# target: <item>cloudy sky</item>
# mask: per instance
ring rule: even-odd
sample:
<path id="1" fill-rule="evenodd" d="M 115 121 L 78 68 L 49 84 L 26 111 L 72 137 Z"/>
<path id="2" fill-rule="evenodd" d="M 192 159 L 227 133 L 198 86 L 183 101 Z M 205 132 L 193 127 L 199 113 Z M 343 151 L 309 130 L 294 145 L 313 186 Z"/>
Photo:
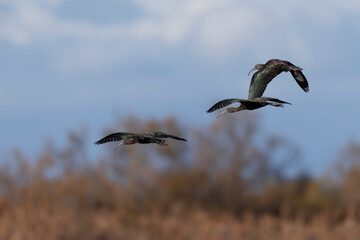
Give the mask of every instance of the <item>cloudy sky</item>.
<path id="1" fill-rule="evenodd" d="M 176 116 L 186 125 L 199 125 L 213 121 L 215 116 L 204 113 L 217 100 L 235 97 L 246 98 L 250 79 L 246 74 L 257 63 L 263 63 L 272 58 L 286 59 L 303 68 L 310 84 L 310 93 L 304 93 L 296 84 L 289 73 L 283 73 L 267 88 L 265 95 L 285 100 L 294 104 L 283 109 L 265 108 L 259 110 L 263 132 L 281 134 L 299 147 L 303 154 L 302 160 L 315 173 L 321 172 L 336 155 L 339 149 L 350 141 L 360 141 L 360 109 L 358 105 L 360 84 L 360 1 L 356 0 L 294 0 L 257 1 L 249 0 L 102 0 L 0 0 L 0 133 L 0 158 L 6 157 L 15 146 L 32 155 L 40 151 L 46 139 L 55 139 L 60 145 L 68 130 L 77 129 L 85 125 L 93 138 L 98 138 L 104 129 L 114 124 L 114 119 L 126 117 L 130 114 L 144 118 L 160 118 L 171 115 Z"/>

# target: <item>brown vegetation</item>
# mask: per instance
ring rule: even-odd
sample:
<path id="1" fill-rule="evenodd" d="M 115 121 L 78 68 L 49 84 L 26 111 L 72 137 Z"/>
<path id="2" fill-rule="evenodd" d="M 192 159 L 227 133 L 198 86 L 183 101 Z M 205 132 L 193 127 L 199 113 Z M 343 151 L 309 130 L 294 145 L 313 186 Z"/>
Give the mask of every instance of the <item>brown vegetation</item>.
<path id="1" fill-rule="evenodd" d="M 68 147 L 59 150 L 48 142 L 37 160 L 30 160 L 16 149 L 10 159 L 4 159 L 0 172 L 0 239 L 151 239 L 306 239 L 359 239 L 360 235 L 360 184 L 360 144 L 352 143 L 342 151 L 327 175 L 317 180 L 303 173 L 289 175 L 289 171 L 298 163 L 299 151 L 284 139 L 276 136 L 263 136 L 258 133 L 258 118 L 253 115 L 244 114 L 234 120 L 223 119 L 201 129 L 191 129 L 188 133 L 172 118 L 161 121 L 142 121 L 132 118 L 118 124 L 118 128 L 130 131 L 143 131 L 160 130 L 188 138 L 189 143 L 169 142 L 169 146 L 143 145 L 126 146 L 117 151 L 113 151 L 113 144 L 104 145 L 103 155 L 94 161 L 89 155 L 85 131 L 69 133 Z"/>

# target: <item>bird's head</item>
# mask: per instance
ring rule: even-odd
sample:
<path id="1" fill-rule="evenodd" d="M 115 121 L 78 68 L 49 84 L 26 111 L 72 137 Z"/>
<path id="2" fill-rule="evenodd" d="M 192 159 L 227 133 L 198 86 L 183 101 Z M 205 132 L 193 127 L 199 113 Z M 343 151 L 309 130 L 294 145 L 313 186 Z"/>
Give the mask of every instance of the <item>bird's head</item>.
<path id="1" fill-rule="evenodd" d="M 252 71 L 261 69 L 264 65 L 265 64 L 256 64 L 254 68 L 248 73 L 248 77 Z"/>

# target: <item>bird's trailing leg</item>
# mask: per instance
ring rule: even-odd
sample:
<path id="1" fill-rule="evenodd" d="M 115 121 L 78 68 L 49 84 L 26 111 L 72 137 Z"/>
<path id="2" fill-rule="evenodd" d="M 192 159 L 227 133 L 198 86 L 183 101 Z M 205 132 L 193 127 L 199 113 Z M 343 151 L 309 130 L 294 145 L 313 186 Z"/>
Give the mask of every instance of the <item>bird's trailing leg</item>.
<path id="1" fill-rule="evenodd" d="M 261 97 L 253 99 L 254 100 L 262 102 L 272 102 L 284 104 L 288 104 L 291 105 L 291 103 L 278 99 L 270 97 Z"/>
<path id="2" fill-rule="evenodd" d="M 267 104 L 275 107 L 284 107 L 284 105 L 280 103 L 278 103 L 266 102 Z"/>
<path id="3" fill-rule="evenodd" d="M 168 144 L 164 143 L 157 143 L 158 145 L 163 146 L 168 146 Z"/>
<path id="4" fill-rule="evenodd" d="M 160 138 L 154 138 L 154 142 L 161 146 L 168 146 L 165 142 L 165 140 Z"/>
<path id="5" fill-rule="evenodd" d="M 167 146 L 169 145 L 165 143 L 165 141 L 158 142 L 158 140 L 156 143 L 161 146 Z"/>

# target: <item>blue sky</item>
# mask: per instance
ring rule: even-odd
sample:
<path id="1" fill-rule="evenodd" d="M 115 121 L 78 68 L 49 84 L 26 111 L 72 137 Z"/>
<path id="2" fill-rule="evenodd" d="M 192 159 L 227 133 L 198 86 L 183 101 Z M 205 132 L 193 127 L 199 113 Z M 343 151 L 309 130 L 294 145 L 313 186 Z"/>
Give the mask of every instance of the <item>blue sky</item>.
<path id="1" fill-rule="evenodd" d="M 257 63 L 263 63 L 272 58 L 286 59 L 303 68 L 310 85 L 310 93 L 304 93 L 297 85 L 289 73 L 283 73 L 269 85 L 264 95 L 283 99 L 294 104 L 283 109 L 265 108 L 258 111 L 261 116 L 262 132 L 283 135 L 300 148 L 303 162 L 315 173 L 323 171 L 339 150 L 350 141 L 360 141 L 360 109 L 358 105 L 360 84 L 360 0 L 279 1 L 197 0 L 125 0 L 121 1 L 111 0 L 98 1 L 92 0 L 0 0 L 0 129 L 0 158 L 6 157 L 14 147 L 19 147 L 26 154 L 34 155 L 40 151 L 46 139 L 53 139 L 60 144 L 65 140 L 67 131 L 77 129 L 85 125 L 89 131 L 90 139 L 97 140 L 103 129 L 111 126 L 117 118 L 123 118 L 130 114 L 146 118 L 160 118 L 171 115 L 177 116 L 183 124 L 196 126 L 212 122 L 216 116 L 204 113 L 214 102 L 226 98 L 237 97 L 246 98 L 250 79 L 246 74 Z"/>

